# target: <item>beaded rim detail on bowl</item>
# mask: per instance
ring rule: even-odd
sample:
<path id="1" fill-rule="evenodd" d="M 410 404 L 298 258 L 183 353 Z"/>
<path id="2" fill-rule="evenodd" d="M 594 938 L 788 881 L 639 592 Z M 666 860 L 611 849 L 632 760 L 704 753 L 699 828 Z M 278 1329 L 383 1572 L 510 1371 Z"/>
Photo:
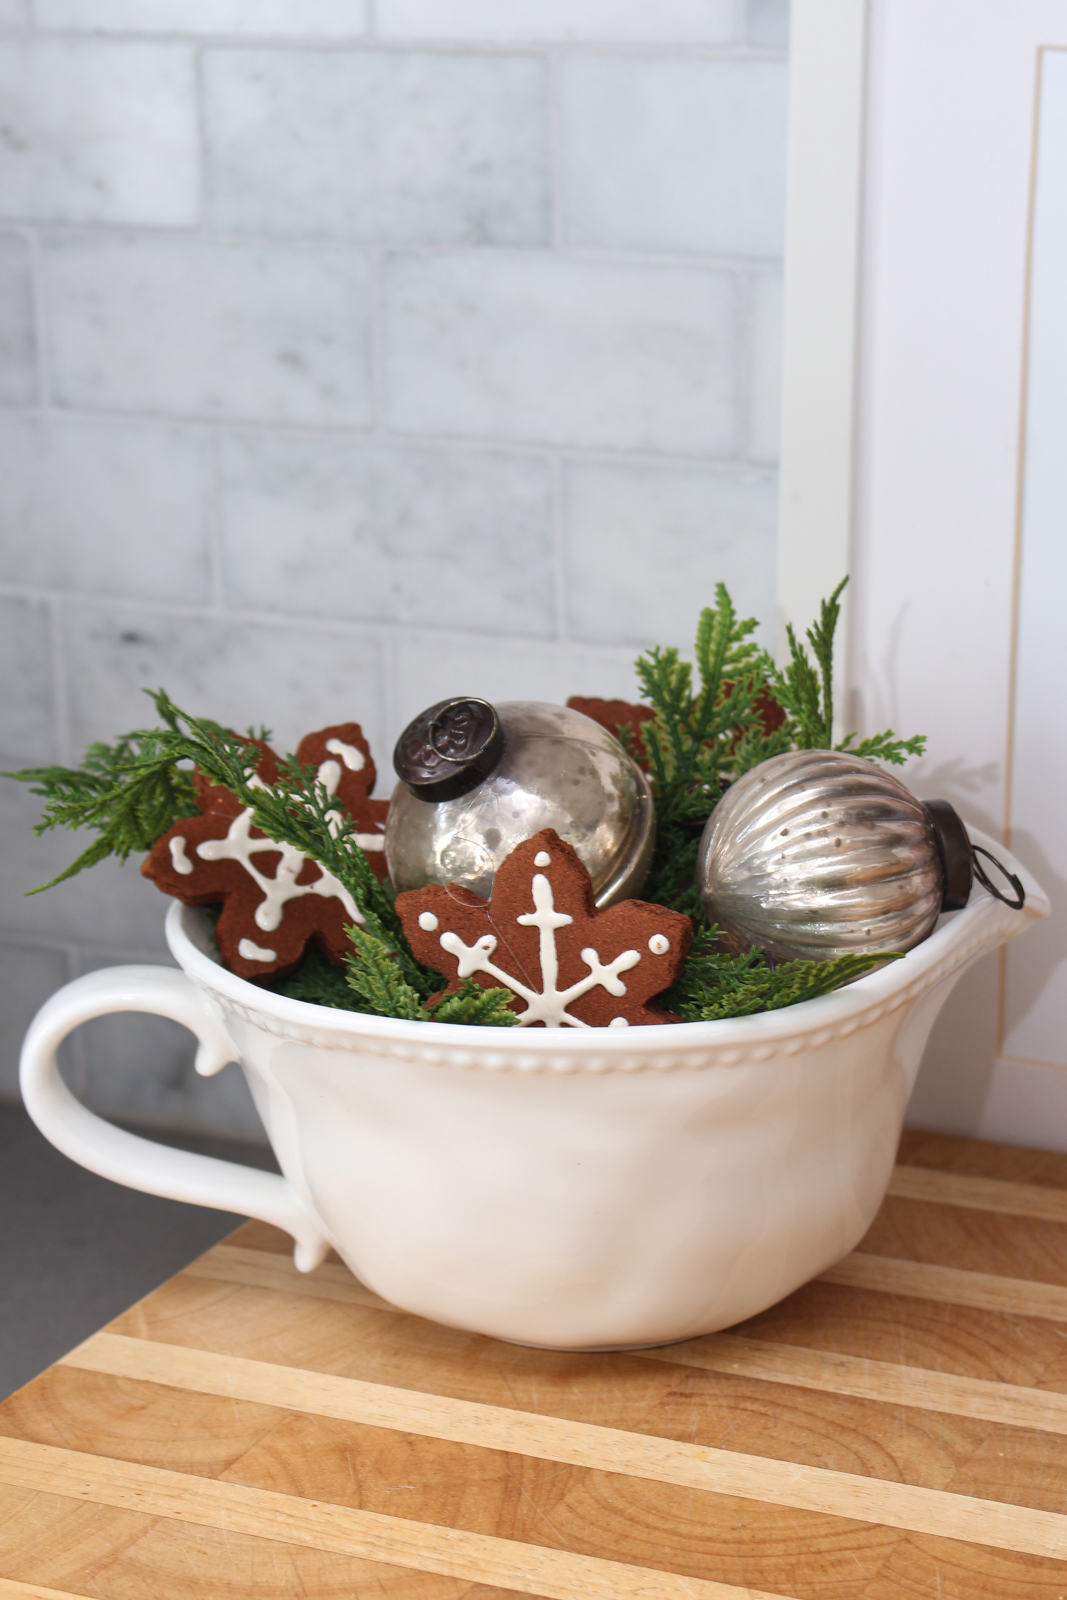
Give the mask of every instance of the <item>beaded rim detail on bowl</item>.
<path id="1" fill-rule="evenodd" d="M 175 902 L 167 912 L 167 939 L 185 972 L 227 1015 L 281 1039 L 331 1050 L 362 1050 L 383 1057 L 457 1069 L 556 1075 L 688 1071 L 763 1063 L 790 1058 L 868 1029 L 958 973 L 983 948 L 993 949 L 1004 940 L 1004 918 L 1019 919 L 1012 932 L 1021 932 L 1035 918 L 1047 914 L 1047 900 L 1037 885 L 1027 878 L 1028 915 L 1009 910 L 979 888 L 966 908 L 898 963 L 882 968 L 841 990 L 799 1006 L 737 1019 L 667 1025 L 668 1039 L 641 1044 L 627 1030 L 602 1030 L 570 1037 L 562 1047 L 556 1030 L 541 1030 L 506 1043 L 497 1031 L 375 1017 L 356 1012 L 334 1012 L 328 1024 L 308 1016 L 322 1009 L 305 1002 L 265 993 L 255 1005 L 248 997 L 263 992 L 218 965 L 194 943 L 184 924 L 196 912 Z M 964 921 L 972 926 L 969 938 L 959 938 Z M 661 1032 L 644 1028 L 639 1036 Z"/>

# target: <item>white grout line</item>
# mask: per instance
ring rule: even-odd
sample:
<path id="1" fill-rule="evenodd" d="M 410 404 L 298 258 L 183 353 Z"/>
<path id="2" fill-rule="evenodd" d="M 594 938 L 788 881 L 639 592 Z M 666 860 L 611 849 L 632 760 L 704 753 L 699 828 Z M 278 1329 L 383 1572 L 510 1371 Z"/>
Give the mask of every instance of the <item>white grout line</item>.
<path id="1" fill-rule="evenodd" d="M 65 599 L 55 594 L 47 594 L 50 617 L 50 663 L 53 676 L 52 695 L 54 723 L 59 764 L 70 764 L 72 760 L 65 640 L 64 635 Z"/>
<path id="2" fill-rule="evenodd" d="M 736 285 L 736 307 L 733 319 L 736 373 L 734 406 L 738 454 L 742 459 L 751 460 L 753 365 L 753 312 L 751 279 L 739 274 Z"/>
<path id="3" fill-rule="evenodd" d="M 216 431 L 206 431 L 202 440 L 203 469 L 205 476 L 205 505 L 204 510 L 208 558 L 209 602 L 211 612 L 222 614 L 225 610 L 223 573 L 221 492 L 219 478 L 220 473 L 218 456 L 220 440 Z"/>
<path id="4" fill-rule="evenodd" d="M 387 417 L 387 396 L 385 372 L 385 337 L 382 282 L 384 249 L 376 247 L 368 251 L 369 265 L 369 313 L 368 317 L 369 361 L 371 379 L 372 433 L 377 439 L 388 434 Z"/>
<path id="5" fill-rule="evenodd" d="M 375 249 L 398 255 L 465 257 L 529 260 L 532 256 L 580 262 L 685 270 L 740 271 L 758 270 L 781 273 L 783 255 L 664 247 L 656 249 L 612 245 L 497 242 L 408 237 L 398 241 L 382 235 L 330 231 L 306 232 L 213 228 L 203 231 L 198 224 L 172 224 L 104 219 L 70 221 L 61 217 L 43 218 L 0 214 L 0 231 L 25 229 L 60 238 L 129 237 L 146 242 L 205 242 L 221 246 L 277 247 L 282 249 L 360 252 Z"/>
<path id="6" fill-rule="evenodd" d="M 550 544 L 551 553 L 554 599 L 555 635 L 559 642 L 567 639 L 566 593 L 565 576 L 566 571 L 563 493 L 564 464 L 557 454 L 550 459 L 551 493 Z"/>
<path id="7" fill-rule="evenodd" d="M 456 54 L 493 57 L 547 53 L 561 47 L 576 55 L 603 55 L 655 60 L 678 59 L 717 62 L 788 62 L 788 52 L 749 46 L 741 36 L 733 42 L 712 43 L 700 40 L 556 40 L 543 38 L 483 39 L 460 37 L 387 37 L 377 32 L 326 37 L 309 35 L 235 34 L 183 31 L 95 30 L 39 27 L 34 29 L 37 39 L 64 40 L 89 49 L 101 46 L 146 43 L 199 46 L 227 53 L 250 49 L 297 53 Z M 9 34 L 13 40 L 26 41 L 29 35 L 23 29 Z"/>
<path id="8" fill-rule="evenodd" d="M 514 260 L 527 262 L 534 257 L 596 266 L 605 265 L 710 273 L 761 271 L 778 274 L 782 269 L 782 254 L 769 255 L 721 251 L 713 252 L 665 247 L 661 249 L 544 242 L 525 244 L 410 238 L 398 241 L 382 235 L 325 231 L 305 233 L 256 229 L 201 229 L 200 225 L 164 224 L 102 219 L 75 222 L 56 217 L 43 219 L 13 215 L 0 218 L 0 230 L 33 229 L 46 238 L 87 240 L 120 238 L 148 244 L 193 243 L 222 247 L 246 247 L 358 254 L 374 250 L 401 256 Z"/>
<path id="9" fill-rule="evenodd" d="M 644 450 L 622 445 L 615 447 L 586 447 L 542 441 L 406 431 L 393 427 L 359 428 L 341 424 L 283 422 L 245 417 L 213 417 L 195 413 L 166 413 L 148 410 L 128 411 L 112 408 L 0 406 L 0 426 L 4 420 L 35 420 L 46 416 L 59 423 L 101 427 L 115 424 L 195 431 L 208 427 L 221 434 L 256 435 L 298 439 L 332 439 L 349 441 L 352 445 L 378 443 L 393 449 L 542 458 L 551 450 L 565 460 L 597 464 L 708 471 L 723 476 L 735 475 L 739 467 L 754 465 L 771 477 L 777 470 L 777 462 L 763 460 L 753 463 L 738 455 L 690 455 Z"/>
<path id="10" fill-rule="evenodd" d="M 197 47 L 193 61 L 195 135 L 197 144 L 197 176 L 198 182 L 197 205 L 197 233 L 206 237 L 209 228 L 208 211 L 209 177 L 208 144 L 205 120 L 204 73 L 204 51 Z"/>
<path id="11" fill-rule="evenodd" d="M 545 88 L 548 149 L 548 170 L 549 238 L 552 252 L 564 257 L 565 251 L 563 215 L 563 141 L 561 85 L 562 59 L 560 50 L 554 50 L 547 55 Z"/>
<path id="12" fill-rule="evenodd" d="M 281 633 L 296 632 L 360 639 L 383 646 L 387 641 L 413 636 L 442 647 L 499 643 L 549 649 L 564 644 L 590 652 L 603 651 L 606 663 L 614 660 L 620 652 L 637 652 L 647 647 L 644 639 L 599 640 L 576 637 L 558 638 L 553 632 L 521 633 L 511 626 L 504 630 L 439 627 L 417 621 L 327 617 L 317 612 L 272 612 L 226 607 L 214 612 L 206 606 L 126 595 L 96 594 L 64 594 L 44 589 L 0 583 L 0 597 L 53 601 L 86 611 L 129 613 L 139 618 L 174 618 L 224 627 L 255 626 Z"/>
<path id="13" fill-rule="evenodd" d="M 38 230 L 28 226 L 22 234 L 27 243 L 29 252 L 32 301 L 32 328 L 35 350 L 35 362 L 39 409 L 47 414 L 51 407 L 51 390 L 49 368 L 49 342 L 47 322 L 47 308 L 42 257 Z"/>

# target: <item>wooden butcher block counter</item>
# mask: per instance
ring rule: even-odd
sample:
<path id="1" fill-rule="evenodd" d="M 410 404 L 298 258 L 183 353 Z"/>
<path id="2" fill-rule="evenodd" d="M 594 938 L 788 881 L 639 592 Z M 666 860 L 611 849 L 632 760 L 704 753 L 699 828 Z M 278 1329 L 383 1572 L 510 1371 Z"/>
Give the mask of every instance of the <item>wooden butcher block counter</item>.
<path id="1" fill-rule="evenodd" d="M 530 1351 L 443 1328 L 389 1308 L 333 1261 L 306 1278 L 295 1273 L 286 1237 L 249 1223 L 0 1406 L 0 1599 L 222 1600 L 297 1596 L 312 1600 L 479 1600 L 516 1595 L 588 1600 L 733 1600 L 766 1594 L 804 1600 L 1067 1597 L 1067 1157 L 913 1133 L 905 1136 L 889 1198 L 859 1250 L 823 1278 L 737 1330 L 642 1354 L 578 1355 Z"/>

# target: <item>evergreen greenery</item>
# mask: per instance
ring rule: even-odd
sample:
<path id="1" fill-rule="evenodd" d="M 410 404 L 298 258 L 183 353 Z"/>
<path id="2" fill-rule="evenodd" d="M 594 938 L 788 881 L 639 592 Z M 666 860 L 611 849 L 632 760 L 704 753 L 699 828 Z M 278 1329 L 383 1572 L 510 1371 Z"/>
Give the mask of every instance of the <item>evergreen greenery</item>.
<path id="1" fill-rule="evenodd" d="M 901 954 L 883 955 L 851 955 L 817 962 L 796 960 L 771 966 L 758 948 L 738 955 L 724 954 L 718 946 L 715 927 L 698 937 L 676 984 L 661 999 L 661 1003 L 687 1021 L 721 1020 L 785 1007 L 825 995 L 889 961 L 901 958 Z"/>
<path id="2" fill-rule="evenodd" d="M 485 1026 L 513 1026 L 508 989 L 484 989 L 468 978 L 456 994 L 441 996 L 441 975 L 418 962 L 403 933 L 390 883 L 379 882 L 356 839 L 356 823 L 339 809 L 311 768 L 286 756 L 273 785 L 252 784 L 260 753 L 250 740 L 270 738 L 265 730 L 242 737 L 180 710 L 161 689 L 150 693 L 162 726 L 126 734 L 113 745 L 93 744 L 80 768 L 44 767 L 3 774 L 27 782 L 46 804 L 34 831 L 87 828 L 98 836 L 46 889 L 107 857 L 146 852 L 175 822 L 198 813 L 191 771 L 195 767 L 253 809 L 253 824 L 270 838 L 314 858 L 344 886 L 359 908 L 364 924 L 348 929 L 353 948 L 343 971 L 313 946 L 296 972 L 267 985 L 275 992 L 312 1003 L 391 1017 Z M 899 740 L 891 730 L 857 742 L 854 734 L 833 746 L 833 647 L 844 580 L 806 634 L 815 663 L 789 627 L 790 660 L 781 671 L 752 638 L 757 620 L 738 618 L 725 585 L 716 586 L 716 603 L 700 615 L 695 644 L 696 674 L 675 648 L 653 648 L 634 663 L 642 693 L 655 715 L 640 729 L 654 794 L 658 839 L 644 898 L 687 913 L 700 928 L 705 917 L 694 880 L 700 827 L 728 784 L 762 760 L 790 749 L 831 748 L 897 764 L 925 748 L 922 736 Z M 685 968 L 662 1002 L 686 1020 L 711 1020 L 775 1009 L 828 993 L 893 957 L 851 956 L 829 961 L 768 964 L 759 950 L 723 955 L 713 930 L 699 934 Z M 759 706 L 769 696 L 784 710 L 784 724 L 767 734 Z M 623 728 L 619 734 L 633 750 L 633 736 Z"/>
<path id="3" fill-rule="evenodd" d="M 847 582 L 846 576 L 828 599 L 821 602 L 820 619 L 806 632 L 819 670 L 813 666 L 803 646 L 797 640 L 791 623 L 786 627 L 791 657 L 782 672 L 772 668 L 768 681 L 769 692 L 788 714 L 791 748 L 831 748 L 864 758 L 902 765 L 909 755 L 921 755 L 926 745 L 925 736 L 919 735 L 906 739 L 898 739 L 891 729 L 853 743 L 857 736 L 853 732 L 837 744 L 833 744 L 833 660 L 834 636 L 840 613 L 840 596 Z"/>
<path id="4" fill-rule="evenodd" d="M 834 640 L 846 578 L 820 607 L 820 618 L 807 632 L 815 665 L 789 625 L 790 659 L 782 671 L 750 637 L 757 625 L 756 619 L 739 620 L 724 584 L 716 586 L 716 605 L 701 611 L 694 650 L 700 687 L 694 691 L 692 666 L 680 660 L 678 650 L 654 648 L 634 663 L 643 696 L 649 702 L 655 717 L 640 728 L 652 782 L 657 828 L 655 853 L 643 896 L 690 915 L 699 927 L 704 915 L 694 879 L 700 830 L 727 784 L 770 757 L 792 749 L 833 748 L 868 759 L 900 764 L 926 747 L 924 735 L 900 740 L 891 729 L 856 743 L 854 733 L 833 744 L 833 666 Z M 786 721 L 767 734 L 759 707 L 769 699 L 782 708 Z M 619 730 L 633 754 L 636 743 L 628 729 Z"/>
<path id="5" fill-rule="evenodd" d="M 99 834 L 96 840 L 58 876 L 28 893 L 37 893 L 58 884 L 114 853 L 124 862 L 130 853 L 147 852 L 172 823 L 198 813 L 191 773 L 178 765 L 167 730 L 153 729 L 126 734 L 111 746 L 102 743 L 90 744 L 81 768 L 72 769 L 59 766 L 32 768 L 2 774 L 30 784 L 32 793 L 45 797 L 44 815 L 33 831 L 39 835 L 58 827 L 69 829 L 88 828 Z"/>
<path id="6" fill-rule="evenodd" d="M 695 866 L 700 826 L 743 761 L 746 767 L 791 747 L 788 731 L 765 734 L 756 701 L 767 688 L 773 665 L 766 653 L 749 637 L 758 625 L 755 618 L 739 619 L 725 585 L 716 586 L 716 605 L 702 610 L 694 643 L 699 687 L 694 687 L 692 665 L 681 660 L 677 649 L 656 647 L 636 659 L 635 668 L 643 695 L 656 715 L 641 728 L 653 789 L 657 828 L 653 863 L 642 895 L 650 901 L 666 904 L 702 922 L 703 911 L 695 883 Z"/>
<path id="7" fill-rule="evenodd" d="M 348 932 L 356 951 L 346 958 L 346 981 L 360 1002 L 352 1008 L 378 1015 L 413 1020 L 496 1026 L 512 1026 L 519 1020 L 508 1008 L 515 996 L 505 988 L 484 989 L 468 977 L 456 993 L 442 996 L 429 1007 L 425 1006 L 414 989 L 405 983 L 391 954 L 382 941 L 356 927 L 349 927 Z M 435 973 L 436 989 L 441 989 L 441 976 Z"/>

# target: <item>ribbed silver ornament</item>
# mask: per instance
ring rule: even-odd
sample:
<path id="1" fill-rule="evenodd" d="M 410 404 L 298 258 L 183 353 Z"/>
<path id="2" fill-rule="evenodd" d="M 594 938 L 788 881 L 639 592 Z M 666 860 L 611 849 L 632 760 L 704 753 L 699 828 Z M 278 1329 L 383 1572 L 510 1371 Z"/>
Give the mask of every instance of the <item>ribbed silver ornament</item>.
<path id="1" fill-rule="evenodd" d="M 762 762 L 730 787 L 706 823 L 698 855 L 697 882 L 710 919 L 743 945 L 761 946 L 774 960 L 821 959 L 854 953 L 904 951 L 921 942 L 932 931 L 942 904 L 943 872 L 934 830 L 920 803 L 899 780 L 868 761 L 839 751 L 793 751 Z"/>

